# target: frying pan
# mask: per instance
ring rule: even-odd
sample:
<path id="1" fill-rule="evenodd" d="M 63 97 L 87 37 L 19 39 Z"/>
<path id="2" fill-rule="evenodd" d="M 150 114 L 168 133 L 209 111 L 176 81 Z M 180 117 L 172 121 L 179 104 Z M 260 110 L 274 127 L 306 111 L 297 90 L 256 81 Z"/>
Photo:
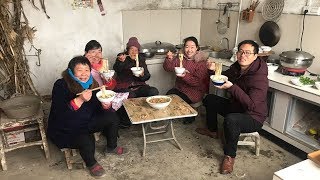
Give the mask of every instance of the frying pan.
<path id="1" fill-rule="evenodd" d="M 261 27 L 259 33 L 259 37 L 261 41 L 264 45 L 269 46 L 271 47 L 276 45 L 279 42 L 281 34 L 279 26 L 274 22 L 272 21 L 266 21 Z"/>

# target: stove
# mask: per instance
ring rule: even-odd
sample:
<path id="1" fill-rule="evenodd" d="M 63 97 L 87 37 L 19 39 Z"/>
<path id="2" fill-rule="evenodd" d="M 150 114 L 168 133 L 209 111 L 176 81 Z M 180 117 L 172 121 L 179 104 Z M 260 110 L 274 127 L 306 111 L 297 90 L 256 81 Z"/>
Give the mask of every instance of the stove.
<path id="1" fill-rule="evenodd" d="M 285 75 L 294 76 L 301 76 L 305 74 L 306 69 L 299 69 L 293 68 L 281 67 L 280 70 L 281 73 Z"/>

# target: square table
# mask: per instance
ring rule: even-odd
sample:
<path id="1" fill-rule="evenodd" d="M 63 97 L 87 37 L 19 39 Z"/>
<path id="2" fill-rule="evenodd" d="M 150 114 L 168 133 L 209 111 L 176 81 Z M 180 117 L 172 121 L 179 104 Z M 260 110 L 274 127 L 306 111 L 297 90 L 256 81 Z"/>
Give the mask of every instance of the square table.
<path id="1" fill-rule="evenodd" d="M 195 110 L 187 103 L 177 95 L 167 95 L 173 99 L 170 104 L 166 108 L 158 110 L 151 107 L 146 101 L 146 97 L 126 99 L 123 103 L 124 107 L 127 113 L 132 124 L 142 124 L 143 137 L 144 141 L 143 156 L 145 156 L 146 146 L 147 143 L 151 143 L 170 140 L 174 140 L 178 146 L 181 151 L 182 149 L 175 136 L 172 121 L 174 119 L 188 117 L 197 116 L 197 111 Z M 170 123 L 171 138 L 164 138 L 156 140 L 151 141 L 147 141 L 147 136 L 162 133 L 169 132 L 167 127 Z M 167 121 L 166 125 L 155 127 L 150 124 L 153 122 L 157 122 L 160 121 Z M 147 123 L 154 132 L 146 132 L 147 128 Z"/>

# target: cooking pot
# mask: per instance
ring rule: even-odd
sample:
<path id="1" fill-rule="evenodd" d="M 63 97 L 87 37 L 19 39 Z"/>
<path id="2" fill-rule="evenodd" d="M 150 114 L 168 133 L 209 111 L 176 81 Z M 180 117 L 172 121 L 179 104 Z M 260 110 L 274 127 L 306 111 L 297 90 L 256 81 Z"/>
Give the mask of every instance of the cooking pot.
<path id="1" fill-rule="evenodd" d="M 315 58 L 314 56 L 306 52 L 299 50 L 301 49 L 297 49 L 294 51 L 287 51 L 283 52 L 279 55 L 280 57 L 280 63 L 283 67 L 297 69 L 306 69 L 311 66 L 312 63 L 314 58 Z"/>
<path id="2" fill-rule="evenodd" d="M 169 43 L 167 43 L 159 41 L 155 41 L 154 43 L 147 43 L 142 45 L 141 48 L 141 52 L 144 53 L 147 58 L 150 58 L 157 54 L 158 55 L 163 55 L 167 54 L 168 51 L 174 52 L 175 53 L 176 51 L 175 46 L 173 44 Z"/>

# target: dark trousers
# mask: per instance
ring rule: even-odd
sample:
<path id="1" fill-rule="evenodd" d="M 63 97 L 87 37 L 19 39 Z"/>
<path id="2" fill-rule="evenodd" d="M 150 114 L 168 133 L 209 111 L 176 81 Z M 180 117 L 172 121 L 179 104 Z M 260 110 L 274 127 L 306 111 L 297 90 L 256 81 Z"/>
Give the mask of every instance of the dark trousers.
<path id="1" fill-rule="evenodd" d="M 181 92 L 177 89 L 175 88 L 173 88 L 169 90 L 166 94 L 168 95 L 173 94 L 177 95 L 181 98 L 186 102 L 189 104 L 192 104 L 192 102 L 187 95 Z"/>
<path id="2" fill-rule="evenodd" d="M 115 91 L 118 92 L 129 92 L 129 98 L 146 97 L 157 95 L 159 94 L 159 92 L 157 88 L 147 85 L 137 85 L 139 86 L 130 87 L 126 89 L 119 89 Z"/>
<path id="3" fill-rule="evenodd" d="M 177 89 L 175 88 L 173 88 L 169 90 L 166 94 L 168 95 L 173 94 L 177 95 L 181 98 L 186 102 L 189 104 L 192 104 L 192 102 L 187 95 L 181 92 Z M 193 122 L 195 119 L 195 117 L 189 117 L 185 118 L 186 121 Z"/>
<path id="4" fill-rule="evenodd" d="M 239 139 L 240 133 L 248 133 L 257 131 L 262 128 L 263 124 L 259 122 L 254 119 L 248 114 L 244 112 L 240 112 L 230 111 L 230 100 L 211 94 L 206 96 L 206 97 L 203 101 L 203 103 L 206 108 L 206 120 L 208 128 L 211 131 L 216 132 L 218 128 L 217 125 L 217 114 L 223 115 L 224 119 L 223 125 L 224 131 L 224 135 L 226 142 L 224 146 L 224 154 L 232 157 L 232 158 L 236 157 L 237 145 Z"/>
<path id="5" fill-rule="evenodd" d="M 118 131 L 119 119 L 116 113 L 114 112 L 107 111 L 103 111 L 103 112 L 92 119 L 88 126 L 89 133 L 87 134 L 81 134 L 75 138 L 74 142 L 71 148 L 78 149 L 82 158 L 86 164 L 87 167 L 90 167 L 94 165 L 97 161 L 96 161 L 94 156 L 95 152 L 95 141 L 93 133 L 98 132 L 102 132 L 102 134 L 106 137 L 107 141 L 107 148 L 111 150 L 117 147 L 117 141 Z"/>

